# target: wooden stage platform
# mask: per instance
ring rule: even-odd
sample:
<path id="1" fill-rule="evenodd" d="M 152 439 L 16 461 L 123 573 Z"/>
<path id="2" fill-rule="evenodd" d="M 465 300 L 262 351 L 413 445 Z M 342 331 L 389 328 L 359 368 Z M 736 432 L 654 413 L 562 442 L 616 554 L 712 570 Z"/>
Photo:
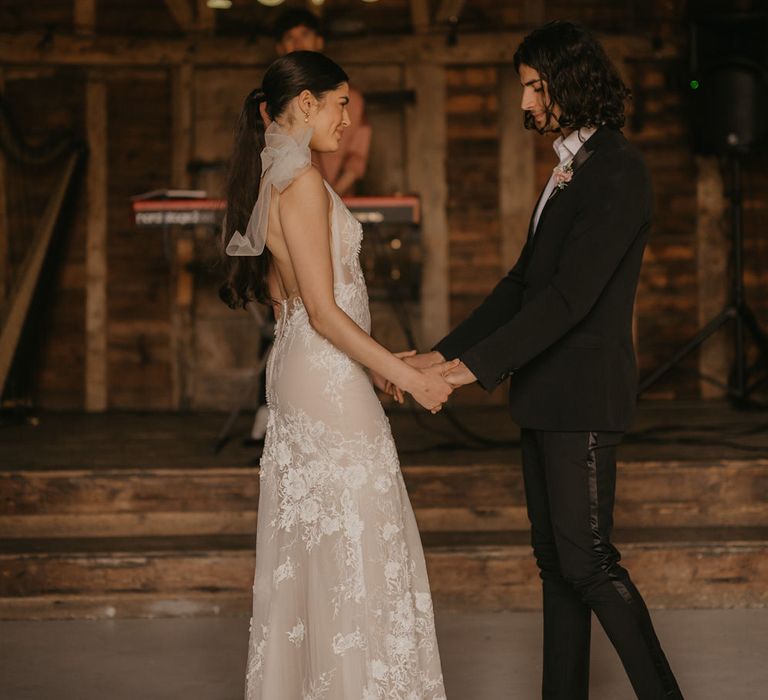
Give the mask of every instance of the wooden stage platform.
<path id="1" fill-rule="evenodd" d="M 0 619 L 201 615 L 243 613 L 249 610 L 258 494 L 258 449 L 241 444 L 251 425 L 248 415 L 237 421 L 232 440 L 216 455 L 213 448 L 225 416 L 218 414 L 41 414 L 37 425 L 0 426 Z M 768 412 L 738 412 L 721 403 L 642 403 L 633 429 L 620 450 L 615 539 L 636 582 L 652 607 L 768 607 Z M 421 529 L 437 608 L 466 610 L 534 609 L 539 606 L 539 584 L 529 546 L 515 427 L 502 408 L 457 408 L 456 420 L 398 409 L 390 414 L 410 495 Z"/>

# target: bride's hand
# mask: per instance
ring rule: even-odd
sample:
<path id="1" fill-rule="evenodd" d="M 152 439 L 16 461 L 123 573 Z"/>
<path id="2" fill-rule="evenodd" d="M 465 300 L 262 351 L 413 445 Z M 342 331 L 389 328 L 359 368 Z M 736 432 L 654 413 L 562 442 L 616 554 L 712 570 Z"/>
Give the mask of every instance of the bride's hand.
<path id="1" fill-rule="evenodd" d="M 404 397 L 402 391 L 391 382 L 378 373 L 369 369 L 370 376 L 375 387 L 380 391 L 394 398 L 394 400 L 401 404 L 404 403 Z"/>
<path id="2" fill-rule="evenodd" d="M 392 397 L 400 404 L 404 404 L 404 391 L 378 373 L 372 370 L 369 370 L 374 386 L 382 392 Z M 415 350 L 411 350 L 393 353 L 397 358 L 402 359 L 414 356 L 418 352 Z"/>
<path id="3" fill-rule="evenodd" d="M 419 370 L 419 381 L 407 390 L 420 405 L 434 414 L 440 411 L 454 389 L 443 376 L 459 365 L 460 361 L 456 359 L 447 362 L 437 363 L 427 368 Z"/>

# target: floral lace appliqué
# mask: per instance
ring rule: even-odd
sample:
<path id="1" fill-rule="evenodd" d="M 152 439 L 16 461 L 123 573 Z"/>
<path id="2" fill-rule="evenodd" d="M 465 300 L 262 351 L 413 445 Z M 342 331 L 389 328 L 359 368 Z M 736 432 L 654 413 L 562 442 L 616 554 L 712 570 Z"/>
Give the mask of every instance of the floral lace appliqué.
<path id="1" fill-rule="evenodd" d="M 247 675 L 246 700 L 273 700 L 284 697 L 299 700 L 445 700 L 431 600 L 419 535 L 400 471 L 398 457 L 388 421 L 364 369 L 314 330 L 300 298 L 284 301 L 267 370 L 268 425 L 260 467 L 260 492 L 253 608 Z M 365 332 L 370 332 L 368 297 L 359 260 L 362 229 L 336 196 L 332 195 L 334 290 L 337 305 Z"/>

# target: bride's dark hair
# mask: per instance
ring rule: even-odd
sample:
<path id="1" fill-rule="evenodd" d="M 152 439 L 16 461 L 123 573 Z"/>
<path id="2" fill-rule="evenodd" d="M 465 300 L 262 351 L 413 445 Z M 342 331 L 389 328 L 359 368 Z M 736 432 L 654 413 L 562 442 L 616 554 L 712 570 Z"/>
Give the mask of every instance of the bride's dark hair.
<path id="1" fill-rule="evenodd" d="M 269 67 L 264 75 L 261 88 L 254 89 L 246 98 L 236 127 L 233 153 L 230 160 L 226 189 L 226 212 L 220 240 L 221 254 L 226 273 L 226 280 L 219 292 L 221 299 L 232 308 L 243 308 L 249 302 L 256 300 L 262 303 L 269 303 L 267 276 L 271 262 L 271 255 L 266 247 L 260 256 L 226 256 L 225 249 L 235 231 L 244 233 L 258 194 L 261 171 L 260 153 L 264 147 L 265 126 L 260 111 L 260 104 L 264 102 L 267 115 L 274 121 L 281 117 L 290 101 L 307 89 L 318 99 L 348 81 L 348 77 L 341 67 L 321 53 L 309 51 L 295 51 L 275 60 Z"/>

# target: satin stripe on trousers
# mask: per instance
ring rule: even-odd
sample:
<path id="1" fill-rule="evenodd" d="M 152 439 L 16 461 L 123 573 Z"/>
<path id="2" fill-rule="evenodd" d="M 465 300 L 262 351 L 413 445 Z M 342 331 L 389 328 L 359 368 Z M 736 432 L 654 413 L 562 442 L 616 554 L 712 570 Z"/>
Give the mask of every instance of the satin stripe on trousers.
<path id="1" fill-rule="evenodd" d="M 616 472 L 616 451 L 623 434 L 612 432 L 562 432 L 523 430 L 521 436 L 524 481 L 533 550 L 540 572 L 543 587 L 544 655 L 542 694 L 543 700 L 587 700 L 589 693 L 589 667 L 591 612 L 595 613 L 617 651 L 639 700 L 681 699 L 682 695 L 655 633 L 645 603 L 620 562 L 620 554 L 611 542 Z"/>

